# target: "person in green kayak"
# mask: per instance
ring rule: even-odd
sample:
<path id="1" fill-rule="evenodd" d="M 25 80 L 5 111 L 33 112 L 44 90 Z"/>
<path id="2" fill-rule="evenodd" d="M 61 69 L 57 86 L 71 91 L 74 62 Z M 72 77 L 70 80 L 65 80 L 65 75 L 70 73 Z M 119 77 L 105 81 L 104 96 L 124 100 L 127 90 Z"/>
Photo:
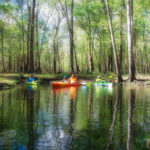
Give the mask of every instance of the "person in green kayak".
<path id="1" fill-rule="evenodd" d="M 33 78 L 33 74 L 31 74 L 28 80 L 26 81 L 28 82 L 32 82 L 36 80 Z"/>
<path id="2" fill-rule="evenodd" d="M 67 75 L 64 75 L 64 77 L 62 81 L 62 82 L 67 83 L 69 82 L 68 79 Z"/>
<path id="3" fill-rule="evenodd" d="M 97 75 L 99 76 L 96 78 L 96 82 L 106 82 L 101 75 Z"/>

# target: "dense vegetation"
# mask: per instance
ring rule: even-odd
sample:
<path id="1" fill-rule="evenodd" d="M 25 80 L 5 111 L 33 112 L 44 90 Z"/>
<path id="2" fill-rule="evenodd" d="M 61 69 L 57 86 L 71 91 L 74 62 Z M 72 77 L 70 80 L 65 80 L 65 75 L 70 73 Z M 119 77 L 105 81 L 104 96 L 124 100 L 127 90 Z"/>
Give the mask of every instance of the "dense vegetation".
<path id="1" fill-rule="evenodd" d="M 150 14 L 149 10 L 150 2 L 141 0 L 86 0 L 0 0 L 0 7 L 0 71 L 7 72 L 29 72 L 48 73 L 73 72 L 84 72 L 88 73 L 93 72 L 116 72 L 118 81 L 122 80 L 121 74 L 125 73 L 129 73 L 129 80 L 131 81 L 135 79 L 135 71 L 139 73 L 145 73 L 149 72 L 150 64 L 149 55 L 150 53 L 149 46 L 149 20 Z"/>

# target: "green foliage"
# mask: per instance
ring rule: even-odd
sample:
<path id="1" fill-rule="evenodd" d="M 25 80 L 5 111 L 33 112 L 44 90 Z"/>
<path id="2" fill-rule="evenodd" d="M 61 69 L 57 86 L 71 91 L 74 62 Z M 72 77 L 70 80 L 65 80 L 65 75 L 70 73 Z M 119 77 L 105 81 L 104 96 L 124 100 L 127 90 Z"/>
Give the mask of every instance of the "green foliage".
<path id="1" fill-rule="evenodd" d="M 6 14 L 10 12 L 10 10 L 11 12 L 13 8 L 11 4 L 7 3 L 9 4 L 0 3 L 0 13 L 3 14 L 3 13 Z"/>
<path id="2" fill-rule="evenodd" d="M 81 72 L 89 71 L 89 47 L 91 46 L 92 57 L 95 69 L 94 72 L 115 72 L 115 70 L 113 58 L 112 48 L 110 35 L 108 25 L 108 21 L 105 1 L 93 0 L 88 1 L 82 0 L 75 0 L 73 13 L 74 17 L 74 42 L 78 65 Z M 56 54 L 57 60 L 57 72 L 69 72 L 69 42 L 68 25 L 63 13 L 59 0 L 54 0 L 50 1 L 46 0 L 39 0 L 39 4 L 36 5 L 36 12 L 38 9 L 38 21 L 35 21 L 34 49 L 35 63 L 36 68 L 38 68 L 38 60 L 40 54 L 40 62 L 42 73 L 52 73 L 54 64 L 54 37 L 56 28 L 58 24 L 58 19 L 62 19 L 60 25 L 56 44 L 57 50 Z M 27 1 L 21 0 L 23 1 L 14 0 L 16 1 L 3 1 L 0 2 L 0 32 L 4 32 L 3 42 L 4 44 L 4 60 L 6 71 L 19 72 L 23 72 L 23 58 L 27 64 L 28 42 L 27 38 L 30 33 L 30 29 L 28 32 L 29 16 Z M 149 72 L 150 62 L 148 58 L 150 54 L 149 47 L 150 47 L 149 42 L 150 27 L 149 20 L 150 20 L 149 1 L 137 0 L 133 2 L 133 28 L 134 34 L 133 39 L 135 43 L 134 48 L 137 72 Z M 109 0 L 111 16 L 116 44 L 118 59 L 120 54 L 120 48 L 121 14 L 122 16 L 122 65 L 122 73 L 128 73 L 128 66 L 127 35 L 127 25 L 125 1 Z M 67 0 L 66 1 L 68 16 L 70 19 L 70 11 L 71 1 Z M 65 0 L 61 0 L 63 7 L 65 6 Z M 0 63 L 2 63 L 2 53 L 0 53 Z M 74 66 L 76 69 L 75 60 L 75 56 L 74 59 Z M 24 34 L 24 47 L 23 44 L 23 32 Z M 11 70 L 9 70 L 9 64 L 11 64 Z M 28 6 L 31 7 L 31 0 Z M 0 69 L 2 71 L 2 66 L 1 64 Z M 0 38 L 0 43 L 2 40 L 0 36 Z"/>

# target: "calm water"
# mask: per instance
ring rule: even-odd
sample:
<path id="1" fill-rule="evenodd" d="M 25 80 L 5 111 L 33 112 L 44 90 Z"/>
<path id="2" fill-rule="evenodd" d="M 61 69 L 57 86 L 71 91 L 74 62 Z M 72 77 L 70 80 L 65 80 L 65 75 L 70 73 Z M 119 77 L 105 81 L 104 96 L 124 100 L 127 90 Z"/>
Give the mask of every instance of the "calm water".
<path id="1" fill-rule="evenodd" d="M 0 150 L 50 150 L 108 150 L 106 149 L 115 150 L 146 150 L 150 148 L 150 88 L 132 88 L 116 87 L 112 88 L 96 87 L 85 87 L 85 86 L 77 88 L 71 88 L 53 89 L 49 86 L 31 87 L 21 86 L 8 90 L 0 91 Z"/>

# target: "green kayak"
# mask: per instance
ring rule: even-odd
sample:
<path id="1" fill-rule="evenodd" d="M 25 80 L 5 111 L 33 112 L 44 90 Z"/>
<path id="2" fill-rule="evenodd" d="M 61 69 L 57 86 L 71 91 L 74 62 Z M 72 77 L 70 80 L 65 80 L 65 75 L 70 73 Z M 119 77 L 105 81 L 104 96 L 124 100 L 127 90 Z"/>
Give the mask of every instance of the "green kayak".
<path id="1" fill-rule="evenodd" d="M 106 82 L 92 82 L 94 83 L 91 82 L 87 83 L 85 82 L 81 83 L 81 85 L 92 86 L 90 85 L 99 86 L 112 87 L 113 85 L 113 83 L 108 82 L 104 81 Z"/>
<path id="2" fill-rule="evenodd" d="M 37 85 L 39 83 L 37 81 L 34 81 L 30 82 L 25 82 L 29 85 Z"/>

